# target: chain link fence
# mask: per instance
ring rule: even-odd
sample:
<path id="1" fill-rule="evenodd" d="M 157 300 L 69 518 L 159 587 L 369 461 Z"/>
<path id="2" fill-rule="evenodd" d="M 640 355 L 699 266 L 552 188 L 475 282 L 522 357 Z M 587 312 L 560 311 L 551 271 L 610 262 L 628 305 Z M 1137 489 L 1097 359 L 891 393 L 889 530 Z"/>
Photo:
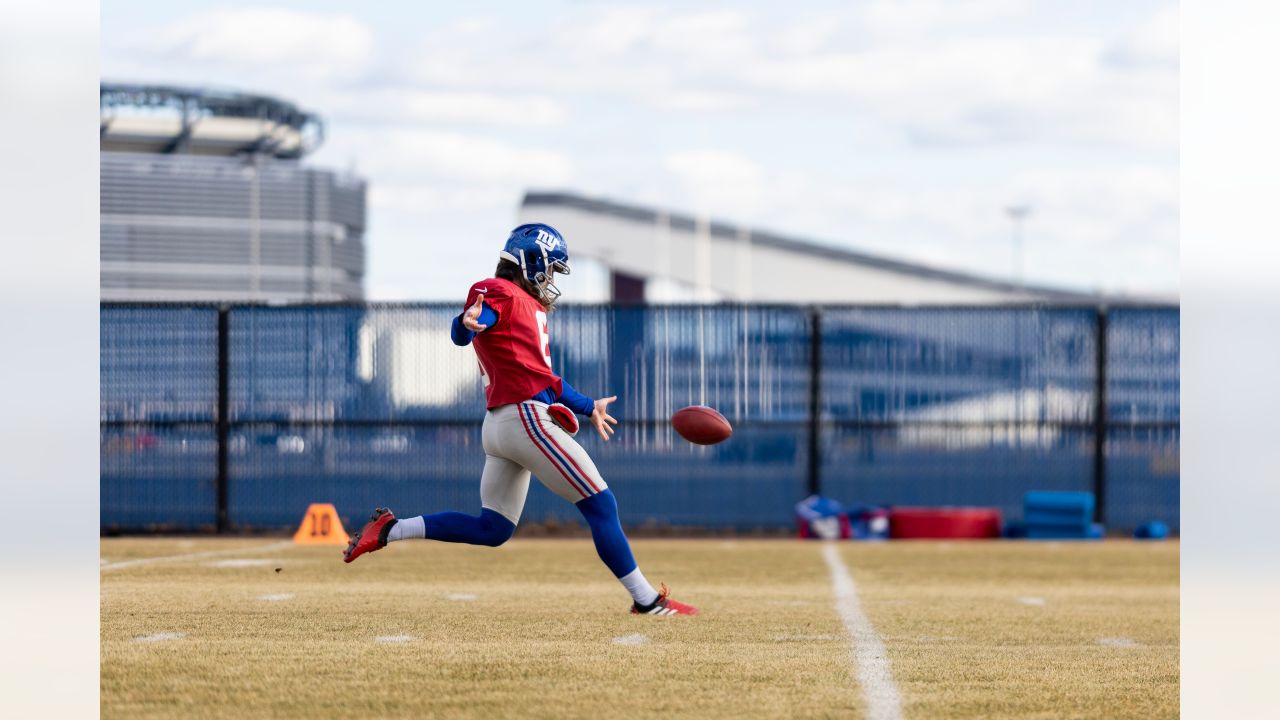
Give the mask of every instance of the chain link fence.
<path id="1" fill-rule="evenodd" d="M 793 503 L 815 490 L 848 503 L 994 506 L 1017 519 L 1024 491 L 1035 489 L 1097 490 L 1101 518 L 1114 530 L 1157 519 L 1178 527 L 1179 313 L 1177 307 L 936 307 L 658 306 L 565 306 L 551 315 L 552 367 L 588 395 L 618 394 L 619 433 L 607 444 L 585 432 L 579 436 L 617 495 L 625 525 L 662 529 L 776 530 L 790 526 Z M 483 393 L 472 349 L 454 347 L 448 336 L 455 304 L 391 304 L 262 306 L 107 304 L 101 310 L 101 525 L 103 532 L 276 530 L 294 527 L 310 502 L 333 502 L 349 524 L 380 503 L 409 514 L 451 509 L 478 511 Z M 713 448 L 686 444 L 669 426 L 670 413 L 691 403 L 715 406 L 735 425 L 734 438 Z M 534 483 L 523 522 L 578 524 L 577 510 Z"/>

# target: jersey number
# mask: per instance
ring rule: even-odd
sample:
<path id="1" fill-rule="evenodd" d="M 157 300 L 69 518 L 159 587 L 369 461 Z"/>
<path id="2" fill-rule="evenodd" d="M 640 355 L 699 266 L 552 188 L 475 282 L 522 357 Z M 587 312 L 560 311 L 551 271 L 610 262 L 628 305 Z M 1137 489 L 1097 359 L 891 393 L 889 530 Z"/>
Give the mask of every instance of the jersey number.
<path id="1" fill-rule="evenodd" d="M 543 311 L 536 311 L 536 316 L 539 335 L 539 342 L 541 347 L 543 358 L 548 368 L 551 369 L 551 361 L 549 349 L 549 338 L 547 314 Z"/>

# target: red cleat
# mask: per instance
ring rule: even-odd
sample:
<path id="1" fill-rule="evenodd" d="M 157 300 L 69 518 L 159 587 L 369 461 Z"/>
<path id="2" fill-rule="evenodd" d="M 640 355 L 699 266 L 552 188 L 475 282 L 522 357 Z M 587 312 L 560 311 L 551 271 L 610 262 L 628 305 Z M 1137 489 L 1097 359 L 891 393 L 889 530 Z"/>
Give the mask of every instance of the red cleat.
<path id="1" fill-rule="evenodd" d="M 633 603 L 630 614 L 637 614 L 661 616 L 686 615 L 690 616 L 699 614 L 698 608 L 670 599 L 668 588 L 664 582 L 660 587 L 658 599 L 650 606 L 640 606 Z"/>
<path id="2" fill-rule="evenodd" d="M 358 557 L 366 553 L 373 552 L 386 546 L 387 542 L 387 536 L 391 528 L 397 521 L 392 512 L 385 508 L 376 508 L 370 521 L 364 525 L 362 529 L 351 537 L 347 548 L 344 552 L 344 562 L 349 563 Z"/>

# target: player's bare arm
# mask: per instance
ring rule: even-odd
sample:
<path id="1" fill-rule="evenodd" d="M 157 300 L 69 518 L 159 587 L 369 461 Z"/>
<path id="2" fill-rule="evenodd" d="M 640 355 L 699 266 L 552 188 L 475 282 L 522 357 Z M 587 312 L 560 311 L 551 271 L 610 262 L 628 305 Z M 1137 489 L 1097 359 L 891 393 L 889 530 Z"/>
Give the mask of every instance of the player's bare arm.
<path id="1" fill-rule="evenodd" d="M 617 425 L 618 421 L 607 412 L 608 405 L 616 401 L 618 396 L 610 396 L 595 400 L 593 410 L 590 417 L 590 421 L 600 435 L 606 442 L 615 431 L 610 425 Z"/>

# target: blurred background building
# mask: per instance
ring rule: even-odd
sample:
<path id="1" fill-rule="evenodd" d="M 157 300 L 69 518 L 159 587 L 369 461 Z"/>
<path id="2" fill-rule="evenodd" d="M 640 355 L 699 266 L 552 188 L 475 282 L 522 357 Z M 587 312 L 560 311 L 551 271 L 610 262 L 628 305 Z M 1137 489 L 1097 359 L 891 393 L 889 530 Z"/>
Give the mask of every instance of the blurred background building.
<path id="1" fill-rule="evenodd" d="M 1027 302 L 1096 303 L 1103 299 L 1097 294 L 1025 283 L 959 271 L 831 246 L 766 231 L 663 210 L 566 193 L 533 191 L 524 195 L 518 221 L 550 223 L 567 237 L 574 258 L 603 268 L 608 277 L 608 299 L 618 303 L 667 302 L 865 303 L 916 304 L 993 304 Z"/>
<path id="2" fill-rule="evenodd" d="M 364 298 L 366 183 L 358 177 L 304 164 L 302 159 L 323 141 L 325 127 L 319 116 L 273 97 L 175 86 L 104 83 L 100 86 L 101 188 L 101 296 L 103 300 L 314 301 Z"/>

